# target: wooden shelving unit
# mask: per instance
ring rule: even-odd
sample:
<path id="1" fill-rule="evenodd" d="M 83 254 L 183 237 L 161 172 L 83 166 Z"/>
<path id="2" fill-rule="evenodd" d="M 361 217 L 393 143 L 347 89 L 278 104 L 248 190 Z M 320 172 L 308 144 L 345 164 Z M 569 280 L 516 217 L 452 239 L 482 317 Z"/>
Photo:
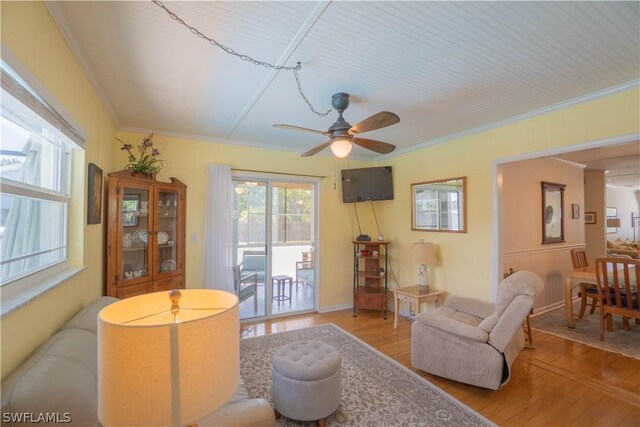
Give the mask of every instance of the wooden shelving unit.
<path id="1" fill-rule="evenodd" d="M 353 298 L 353 317 L 357 316 L 357 309 L 366 309 L 379 310 L 383 311 L 385 320 L 387 317 L 387 297 L 388 249 L 389 241 L 352 241 L 354 249 Z"/>

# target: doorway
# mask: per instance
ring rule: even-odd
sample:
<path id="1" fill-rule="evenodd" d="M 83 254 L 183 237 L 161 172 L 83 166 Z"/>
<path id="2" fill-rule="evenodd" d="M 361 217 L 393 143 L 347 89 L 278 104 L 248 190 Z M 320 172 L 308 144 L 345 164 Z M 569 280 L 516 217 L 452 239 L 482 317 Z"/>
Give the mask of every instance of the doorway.
<path id="1" fill-rule="evenodd" d="M 269 318 L 316 310 L 317 267 L 316 234 L 317 182 L 237 176 L 233 178 L 233 203 L 234 279 L 240 287 L 240 319 Z"/>

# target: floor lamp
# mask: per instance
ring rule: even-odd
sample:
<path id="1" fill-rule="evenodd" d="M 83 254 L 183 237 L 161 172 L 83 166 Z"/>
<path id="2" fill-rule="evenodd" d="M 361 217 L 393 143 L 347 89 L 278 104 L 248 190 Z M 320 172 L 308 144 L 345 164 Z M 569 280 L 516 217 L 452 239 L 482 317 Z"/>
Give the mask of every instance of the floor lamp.
<path id="1" fill-rule="evenodd" d="M 221 406 L 231 398 L 239 385 L 239 332 L 238 299 L 234 294 L 217 290 L 192 289 L 188 290 L 151 293 L 121 300 L 106 307 L 98 313 L 98 418 L 103 426 L 178 426 L 191 425 Z"/>

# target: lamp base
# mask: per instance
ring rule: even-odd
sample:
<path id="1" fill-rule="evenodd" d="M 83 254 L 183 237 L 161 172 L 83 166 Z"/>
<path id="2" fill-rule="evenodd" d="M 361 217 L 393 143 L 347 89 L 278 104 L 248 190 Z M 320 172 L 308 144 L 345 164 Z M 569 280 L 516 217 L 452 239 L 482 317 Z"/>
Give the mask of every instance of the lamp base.
<path id="1" fill-rule="evenodd" d="M 429 292 L 430 288 L 428 284 L 423 285 L 419 284 L 417 287 L 419 292 Z"/>
<path id="2" fill-rule="evenodd" d="M 426 266 L 422 264 L 421 268 L 420 273 L 418 277 L 418 291 L 421 292 L 429 292 L 429 286 L 428 271 Z"/>

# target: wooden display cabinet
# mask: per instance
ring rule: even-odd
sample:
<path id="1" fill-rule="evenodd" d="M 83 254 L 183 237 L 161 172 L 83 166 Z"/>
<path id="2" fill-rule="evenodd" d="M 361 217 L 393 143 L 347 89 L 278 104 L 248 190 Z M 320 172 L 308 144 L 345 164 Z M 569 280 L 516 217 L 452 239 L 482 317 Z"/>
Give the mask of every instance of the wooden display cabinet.
<path id="1" fill-rule="evenodd" d="M 354 249 L 354 269 L 353 292 L 353 315 L 355 318 L 358 309 L 365 309 L 380 310 L 384 312 L 384 319 L 387 319 L 387 297 L 388 249 L 389 241 L 352 241 Z"/>
<path id="2" fill-rule="evenodd" d="M 130 169 L 109 173 L 107 220 L 107 263 L 106 294 L 120 299 L 142 294 L 185 287 L 185 268 L 184 264 L 186 237 L 186 185 L 172 176 L 171 182 L 162 182 L 155 179 L 134 175 Z"/>

